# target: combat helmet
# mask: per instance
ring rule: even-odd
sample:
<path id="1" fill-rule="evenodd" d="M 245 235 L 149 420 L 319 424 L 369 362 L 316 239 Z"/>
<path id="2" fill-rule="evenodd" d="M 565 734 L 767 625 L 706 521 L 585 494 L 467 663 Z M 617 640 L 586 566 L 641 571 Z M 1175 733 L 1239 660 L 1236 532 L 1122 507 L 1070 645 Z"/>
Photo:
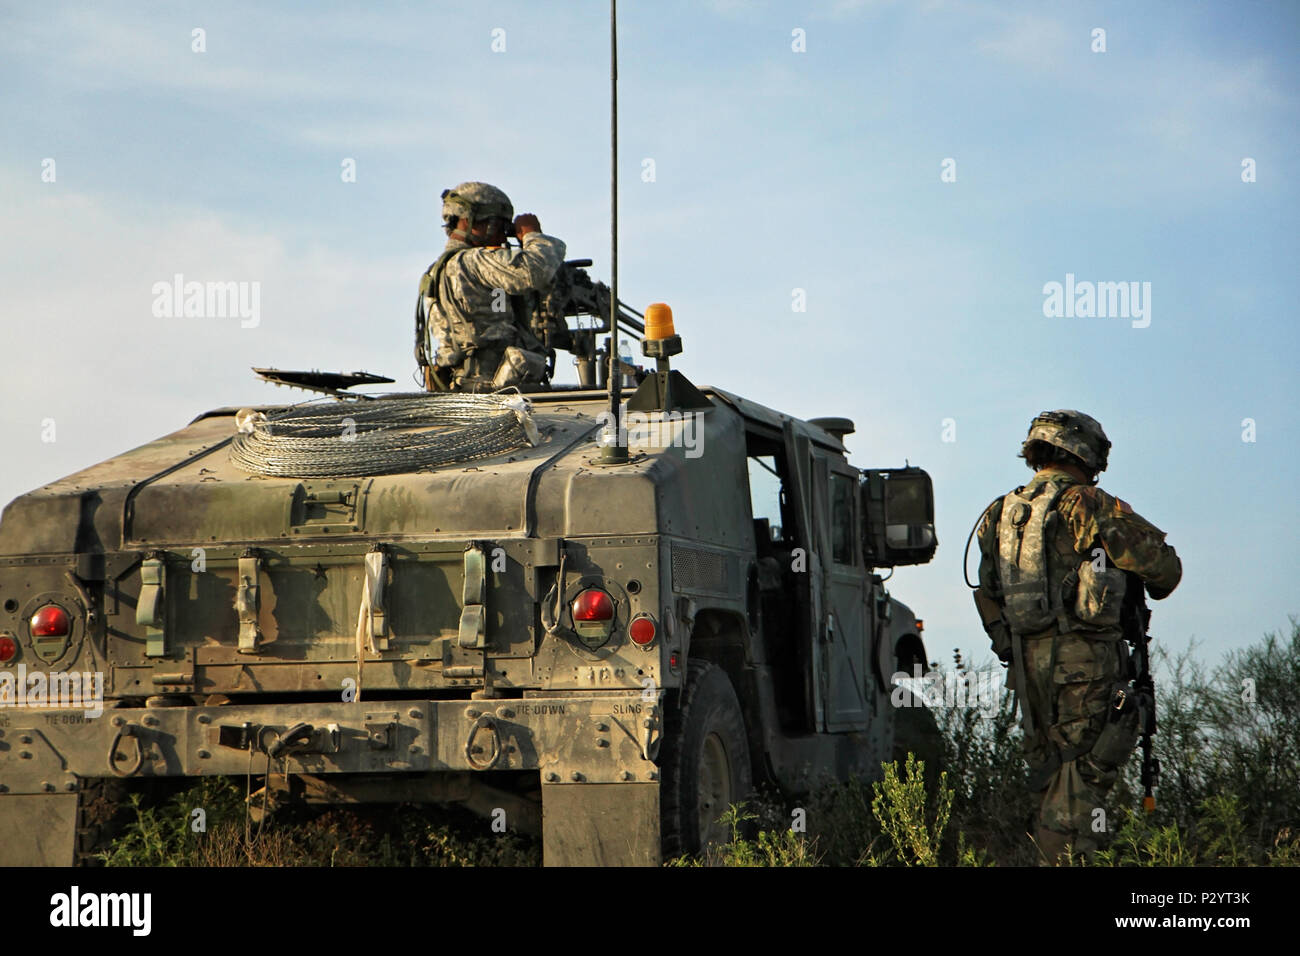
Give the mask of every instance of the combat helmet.
<path id="1" fill-rule="evenodd" d="M 497 187 L 482 182 L 468 181 L 442 192 L 442 217 L 446 228 L 449 233 L 456 227 L 458 218 L 463 217 L 468 220 L 471 230 L 475 223 L 492 218 L 501 217 L 509 222 L 514 216 L 512 204 L 508 196 Z"/>
<path id="2" fill-rule="evenodd" d="M 1026 440 L 1022 444 L 1020 456 L 1026 457 L 1030 444 L 1035 441 L 1042 441 L 1077 456 L 1091 470 L 1098 473 L 1106 469 L 1111 445 L 1099 422 L 1087 415 L 1075 410 L 1043 411 L 1032 420 Z"/>

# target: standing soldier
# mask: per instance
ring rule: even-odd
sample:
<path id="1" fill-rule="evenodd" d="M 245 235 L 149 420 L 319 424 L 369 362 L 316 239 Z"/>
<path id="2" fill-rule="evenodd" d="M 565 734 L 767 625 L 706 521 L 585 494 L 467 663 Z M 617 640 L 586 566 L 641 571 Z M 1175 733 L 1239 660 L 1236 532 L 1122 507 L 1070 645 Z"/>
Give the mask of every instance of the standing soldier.
<path id="1" fill-rule="evenodd" d="M 517 295 L 548 287 L 562 263 L 566 244 L 542 233 L 537 216 L 523 213 L 512 221 L 513 207 L 504 191 L 481 182 L 466 182 L 442 193 L 442 219 L 449 238 L 443 253 L 422 276 L 417 314 L 417 355 L 428 390 L 490 391 L 514 384 L 544 381 L 546 369 L 545 347 L 529 328 Z M 517 249 L 506 245 L 507 235 L 516 235 L 522 245 Z M 429 361 L 430 343 L 434 346 L 434 362 Z"/>
<path id="2" fill-rule="evenodd" d="M 1107 842 L 1104 801 L 1138 741 L 1138 708 L 1118 706 L 1132 698 L 1130 655 L 1121 626 L 1122 607 L 1142 600 L 1141 588 L 1157 601 L 1169 595 L 1181 579 L 1181 563 L 1161 531 L 1135 513 L 1129 505 L 1095 487 L 1097 474 L 1106 469 L 1110 444 L 1097 420 L 1074 410 L 1043 412 L 1033 420 L 1020 454 L 1035 472 L 1030 482 L 990 504 L 976 529 L 981 555 L 976 603 L 999 658 L 1013 669 L 1009 681 L 1020 702 L 1030 789 L 1042 795 L 1035 841 L 1047 862 L 1056 862 L 1067 847 L 1090 856 Z"/>

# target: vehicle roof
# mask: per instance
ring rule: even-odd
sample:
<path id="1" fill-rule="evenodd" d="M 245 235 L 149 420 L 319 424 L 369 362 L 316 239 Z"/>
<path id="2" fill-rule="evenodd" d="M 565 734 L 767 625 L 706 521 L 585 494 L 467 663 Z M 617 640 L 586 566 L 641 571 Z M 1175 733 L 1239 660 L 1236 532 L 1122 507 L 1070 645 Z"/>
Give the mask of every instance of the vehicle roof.
<path id="1" fill-rule="evenodd" d="M 704 394 L 720 398 L 748 420 L 765 425 L 779 432 L 785 420 L 793 421 L 797 430 L 816 443 L 841 454 L 848 454 L 842 441 L 820 427 L 805 420 L 788 415 L 756 402 L 715 386 L 705 386 L 700 389 Z M 599 403 L 607 400 L 608 393 L 602 389 L 584 389 L 571 387 L 547 391 L 529 392 L 525 395 L 531 402 L 542 404 L 585 402 Z M 227 406 L 207 411 L 197 416 L 191 423 L 210 417 L 231 416 L 240 411 L 241 407 Z M 269 415 L 288 410 L 292 405 L 256 406 L 255 409 Z M 394 398 L 412 394 L 425 395 L 430 393 L 377 394 L 375 398 Z"/>

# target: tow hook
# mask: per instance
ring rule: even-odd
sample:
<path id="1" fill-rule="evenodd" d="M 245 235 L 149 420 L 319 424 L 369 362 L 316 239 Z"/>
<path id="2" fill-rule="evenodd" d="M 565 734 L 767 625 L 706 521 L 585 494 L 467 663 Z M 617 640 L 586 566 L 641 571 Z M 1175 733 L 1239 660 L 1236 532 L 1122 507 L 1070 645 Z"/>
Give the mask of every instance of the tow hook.
<path id="1" fill-rule="evenodd" d="M 651 761 L 656 759 L 661 741 L 662 729 L 659 704 L 657 703 L 649 707 L 649 713 L 642 720 L 640 742 L 643 759 Z"/>
<path id="2" fill-rule="evenodd" d="M 267 752 L 270 757 L 276 758 L 289 753 L 306 752 L 310 750 L 314 741 L 315 730 L 311 725 L 304 722 L 300 722 L 277 736 L 276 741 L 267 748 Z"/>
<path id="3" fill-rule="evenodd" d="M 500 731 L 492 715 L 482 714 L 477 718 L 468 735 L 465 747 L 465 755 L 470 766 L 477 770 L 484 771 L 491 769 L 499 760 L 502 750 Z M 483 743 L 477 742 L 483 736 L 487 737 L 490 745 L 486 750 Z"/>

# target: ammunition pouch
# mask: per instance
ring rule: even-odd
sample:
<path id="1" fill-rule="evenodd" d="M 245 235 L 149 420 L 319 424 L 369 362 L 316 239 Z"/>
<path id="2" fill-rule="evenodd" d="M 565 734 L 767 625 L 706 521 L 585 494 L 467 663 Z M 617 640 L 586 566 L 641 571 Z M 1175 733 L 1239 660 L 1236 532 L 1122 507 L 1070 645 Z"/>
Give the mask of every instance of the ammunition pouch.
<path id="1" fill-rule="evenodd" d="M 1084 561 L 1077 570 L 1077 586 L 1072 610 L 1075 617 L 1084 623 L 1098 627 L 1110 628 L 1119 626 L 1126 587 L 1126 574 L 1118 568 L 1107 566 L 1102 570 L 1097 570 L 1093 561 Z"/>
<path id="2" fill-rule="evenodd" d="M 1115 770 L 1123 766 L 1135 749 L 1143 727 L 1145 715 L 1153 705 L 1150 695 L 1136 689 L 1131 683 L 1117 683 L 1113 689 L 1106 713 L 1106 722 L 1101 732 L 1088 754 L 1094 764 L 1103 771 Z"/>
<path id="3" fill-rule="evenodd" d="M 507 346 L 504 351 L 504 355 L 495 373 L 492 383 L 493 388 L 501 388 L 520 383 L 542 381 L 545 376 L 547 361 L 545 356 L 516 346 Z"/>

